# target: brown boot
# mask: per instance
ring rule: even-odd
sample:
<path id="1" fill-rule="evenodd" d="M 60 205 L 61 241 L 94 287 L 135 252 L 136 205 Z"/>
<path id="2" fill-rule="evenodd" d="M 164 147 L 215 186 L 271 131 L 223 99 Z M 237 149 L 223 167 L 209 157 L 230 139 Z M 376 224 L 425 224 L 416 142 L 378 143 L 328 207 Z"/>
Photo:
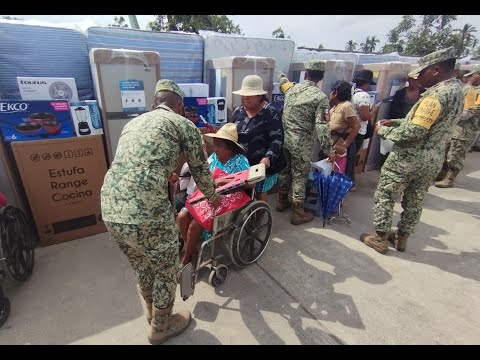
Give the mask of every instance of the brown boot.
<path id="1" fill-rule="evenodd" d="M 153 345 L 157 345 L 161 344 L 170 338 L 178 335 L 188 328 L 191 318 L 191 313 L 187 310 L 181 310 L 175 314 L 172 315 L 172 306 L 163 309 L 159 309 L 153 306 L 152 311 L 153 316 L 148 335 L 149 342 Z"/>
<path id="2" fill-rule="evenodd" d="M 448 170 L 443 168 L 441 170 L 434 180 L 435 181 L 440 181 L 444 180 L 447 174 Z"/>
<path id="3" fill-rule="evenodd" d="M 397 251 L 402 252 L 406 251 L 406 244 L 409 236 L 408 234 L 402 235 L 402 233 L 397 230 L 398 231 L 389 231 L 386 236 L 390 243 L 392 243 Z"/>
<path id="4" fill-rule="evenodd" d="M 151 323 L 152 315 L 152 306 L 153 302 L 152 295 L 152 291 L 151 289 L 146 291 L 141 290 L 140 287 L 138 287 L 139 291 L 143 298 L 144 298 L 147 312 L 147 320 L 149 324 Z"/>
<path id="5" fill-rule="evenodd" d="M 435 185 L 436 187 L 441 188 L 449 188 L 453 187 L 455 179 L 459 172 L 457 171 L 453 171 L 449 170 L 444 180 L 436 182 Z"/>
<path id="6" fill-rule="evenodd" d="M 296 225 L 297 225 L 310 222 L 314 219 L 314 215 L 312 213 L 306 212 L 305 213 L 304 206 L 304 200 L 294 200 L 293 203 L 293 212 L 291 218 L 291 224 Z"/>
<path id="7" fill-rule="evenodd" d="M 279 198 L 277 206 L 276 205 L 276 210 L 279 212 L 281 212 L 287 209 L 291 206 L 291 203 L 288 198 L 288 192 L 280 191 L 279 192 Z"/>
<path id="8" fill-rule="evenodd" d="M 361 241 L 366 245 L 372 248 L 378 252 L 382 254 L 386 254 L 388 250 L 388 242 L 386 234 L 382 235 L 376 233 L 372 235 L 373 234 L 367 234 L 363 233 L 360 238 Z"/>

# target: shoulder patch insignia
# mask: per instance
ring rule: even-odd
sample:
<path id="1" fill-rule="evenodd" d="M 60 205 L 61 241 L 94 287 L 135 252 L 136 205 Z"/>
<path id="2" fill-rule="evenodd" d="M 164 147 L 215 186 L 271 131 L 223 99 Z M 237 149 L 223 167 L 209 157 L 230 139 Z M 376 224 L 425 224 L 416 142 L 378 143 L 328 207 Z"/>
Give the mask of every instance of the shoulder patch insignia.
<path id="1" fill-rule="evenodd" d="M 422 127 L 428 129 L 435 123 L 439 116 L 442 110 L 442 107 L 438 99 L 434 96 L 430 96 L 422 100 L 422 101 L 416 110 L 411 123 Z"/>

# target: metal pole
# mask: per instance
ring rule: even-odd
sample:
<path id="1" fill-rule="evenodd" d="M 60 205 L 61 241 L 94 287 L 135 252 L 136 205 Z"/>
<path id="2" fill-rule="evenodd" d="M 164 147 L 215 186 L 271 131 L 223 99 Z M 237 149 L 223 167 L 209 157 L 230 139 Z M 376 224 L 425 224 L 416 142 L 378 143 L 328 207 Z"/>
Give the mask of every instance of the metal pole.
<path id="1" fill-rule="evenodd" d="M 140 29 L 136 16 L 137 15 L 128 15 L 129 21 L 132 28 L 133 29 Z"/>

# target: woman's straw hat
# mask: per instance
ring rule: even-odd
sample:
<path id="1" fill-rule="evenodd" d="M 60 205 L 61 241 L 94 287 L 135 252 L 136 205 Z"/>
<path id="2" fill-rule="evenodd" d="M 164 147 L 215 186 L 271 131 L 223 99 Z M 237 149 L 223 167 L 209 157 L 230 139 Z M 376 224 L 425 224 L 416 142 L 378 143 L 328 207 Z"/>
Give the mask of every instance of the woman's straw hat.
<path id="1" fill-rule="evenodd" d="M 263 81 L 261 77 L 257 75 L 247 75 L 242 81 L 242 85 L 240 90 L 234 91 L 231 93 L 243 96 L 253 96 L 267 94 L 267 92 L 263 88 Z"/>
<path id="2" fill-rule="evenodd" d="M 205 136 L 214 138 L 218 138 L 231 141 L 235 143 L 244 153 L 245 149 L 238 142 L 238 134 L 236 125 L 233 123 L 228 123 L 224 125 L 215 133 L 208 133 L 204 134 Z"/>

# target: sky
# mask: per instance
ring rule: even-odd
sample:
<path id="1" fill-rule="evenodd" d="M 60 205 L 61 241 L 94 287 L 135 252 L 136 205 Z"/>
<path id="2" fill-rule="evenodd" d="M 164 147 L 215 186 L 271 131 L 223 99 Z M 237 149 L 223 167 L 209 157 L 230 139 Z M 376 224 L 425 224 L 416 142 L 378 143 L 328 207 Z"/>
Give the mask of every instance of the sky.
<path id="1" fill-rule="evenodd" d="M 388 32 L 398 24 L 401 19 L 402 15 L 228 15 L 233 22 L 239 25 L 244 35 L 250 37 L 270 38 L 273 31 L 281 26 L 286 36 L 290 36 L 297 46 L 303 46 L 317 48 L 320 44 L 329 49 L 344 49 L 347 41 L 352 40 L 359 44 L 365 41 L 366 37 L 375 35 L 379 39 L 378 50 L 385 44 Z M 92 26 L 103 26 L 113 23 L 114 16 L 124 16 L 128 23 L 128 15 L 9 15 L 16 17 L 35 21 L 39 25 L 47 23 L 55 23 L 59 26 L 73 27 L 83 31 Z M 473 25 L 478 31 L 475 35 L 480 39 L 480 15 L 459 15 L 453 26 L 460 28 L 466 23 Z M 138 24 L 143 31 L 146 27 L 148 22 L 154 20 L 154 15 L 137 15 Z"/>

